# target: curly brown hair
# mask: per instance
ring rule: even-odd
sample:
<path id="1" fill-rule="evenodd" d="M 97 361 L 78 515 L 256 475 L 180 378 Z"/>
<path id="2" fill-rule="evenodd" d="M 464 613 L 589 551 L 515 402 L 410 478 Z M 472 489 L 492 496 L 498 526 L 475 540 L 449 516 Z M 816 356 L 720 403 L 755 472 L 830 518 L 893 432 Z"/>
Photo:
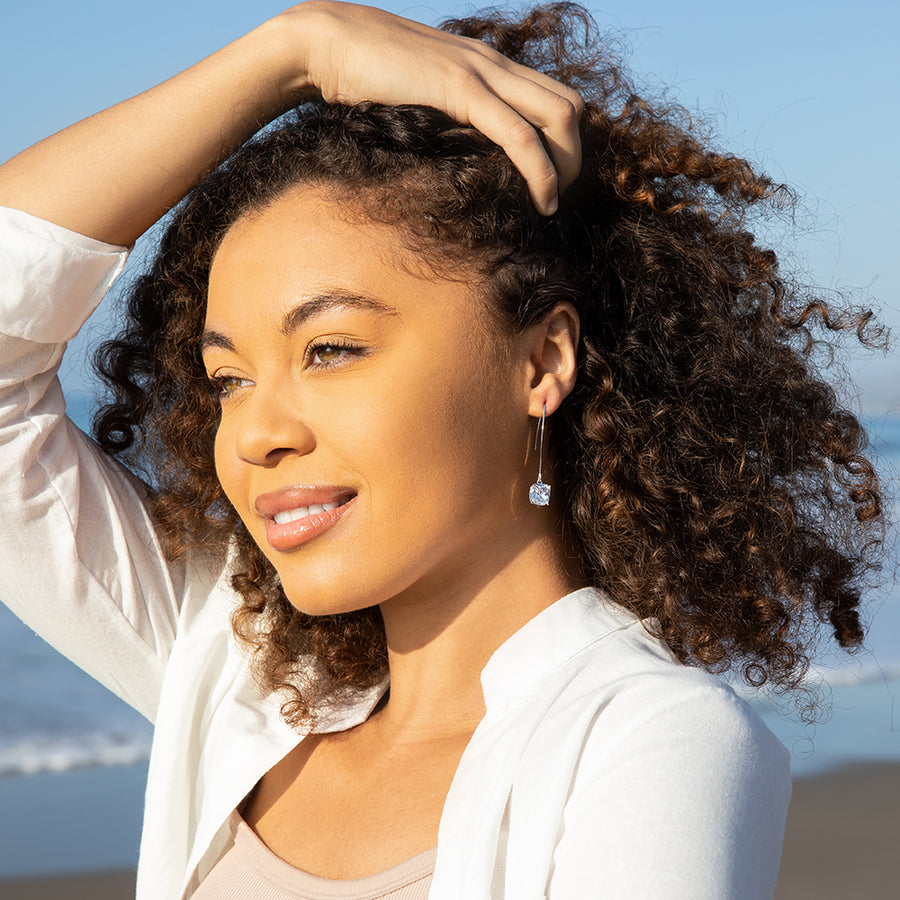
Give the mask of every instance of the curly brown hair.
<path id="1" fill-rule="evenodd" d="M 484 280 L 486 303 L 509 333 L 537 323 L 561 298 L 575 304 L 582 322 L 577 386 L 555 417 L 551 440 L 555 477 L 564 493 L 568 535 L 579 549 L 588 580 L 649 623 L 681 660 L 719 671 L 734 669 L 753 685 L 797 687 L 824 622 L 844 649 L 858 647 L 864 637 L 858 610 L 862 580 L 875 566 L 883 534 L 882 501 L 860 421 L 842 405 L 815 363 L 814 349 L 846 330 L 868 344 L 881 337 L 870 312 L 842 308 L 800 288 L 779 270 L 776 253 L 759 245 L 750 229 L 756 218 L 790 205 L 791 195 L 739 158 L 715 152 L 681 107 L 640 99 L 582 7 L 564 3 L 540 7 L 515 20 L 491 14 L 444 23 L 447 30 L 487 41 L 500 52 L 575 87 L 587 101 L 581 121 L 584 168 L 552 218 L 537 215 L 520 176 L 503 152 L 473 129 L 425 107 L 306 104 L 248 143 L 192 192 L 174 214 L 151 268 L 131 288 L 124 333 L 101 347 L 96 364 L 115 395 L 94 419 L 100 446 L 144 474 L 154 490 L 155 512 L 168 552 L 175 556 L 192 547 L 235 548 L 236 634 L 254 650 L 255 672 L 266 688 L 286 692 L 283 714 L 293 723 L 310 720 L 322 689 L 372 686 L 386 674 L 384 629 L 377 608 L 323 618 L 304 615 L 287 602 L 274 571 L 225 498 L 215 474 L 212 447 L 220 409 L 209 389 L 199 351 L 210 262 L 226 231 L 247 211 L 261 208 L 297 184 L 313 184 L 370 219 L 394 224 L 440 272 L 462 265 Z"/>

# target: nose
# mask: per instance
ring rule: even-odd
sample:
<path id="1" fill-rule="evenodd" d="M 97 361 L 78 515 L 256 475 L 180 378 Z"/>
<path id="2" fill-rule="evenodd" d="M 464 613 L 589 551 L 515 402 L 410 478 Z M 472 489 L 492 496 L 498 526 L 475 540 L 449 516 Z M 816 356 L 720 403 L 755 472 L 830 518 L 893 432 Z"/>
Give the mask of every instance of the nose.
<path id="1" fill-rule="evenodd" d="M 267 467 L 273 466 L 286 456 L 307 454 L 316 447 L 315 433 L 300 413 L 295 403 L 271 390 L 267 390 L 257 386 L 244 402 L 234 424 L 235 432 L 235 450 L 239 459 L 250 464 Z"/>

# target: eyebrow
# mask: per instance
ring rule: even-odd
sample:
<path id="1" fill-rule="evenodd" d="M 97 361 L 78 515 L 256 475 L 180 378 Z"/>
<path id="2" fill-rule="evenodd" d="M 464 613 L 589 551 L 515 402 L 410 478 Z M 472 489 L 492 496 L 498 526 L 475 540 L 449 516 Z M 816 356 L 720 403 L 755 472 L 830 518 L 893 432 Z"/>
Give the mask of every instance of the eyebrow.
<path id="1" fill-rule="evenodd" d="M 383 315 L 398 316 L 398 310 L 383 301 L 373 297 L 342 291 L 336 291 L 314 296 L 302 302 L 283 316 L 280 330 L 284 335 L 289 336 L 307 321 L 318 315 L 336 308 L 355 308 Z"/>
<path id="2" fill-rule="evenodd" d="M 290 310 L 283 317 L 279 329 L 285 336 L 289 336 L 310 319 L 334 309 L 345 308 L 355 308 L 383 315 L 400 316 L 396 309 L 382 300 L 373 297 L 342 291 L 335 291 L 324 294 L 318 294 L 305 300 Z M 200 345 L 201 352 L 215 346 L 235 353 L 235 345 L 229 337 L 221 333 L 207 329 L 202 335 Z"/>

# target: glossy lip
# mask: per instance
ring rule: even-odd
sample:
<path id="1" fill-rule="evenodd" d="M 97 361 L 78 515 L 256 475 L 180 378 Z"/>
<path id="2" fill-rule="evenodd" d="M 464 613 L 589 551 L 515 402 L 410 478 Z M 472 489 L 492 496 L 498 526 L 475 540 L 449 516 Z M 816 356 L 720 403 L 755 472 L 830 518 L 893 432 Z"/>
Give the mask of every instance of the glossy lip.
<path id="1" fill-rule="evenodd" d="M 356 492 L 349 488 L 336 486 L 292 486 L 279 491 L 260 495 L 254 505 L 258 514 L 265 520 L 266 537 L 273 549 L 283 551 L 295 549 L 312 540 L 331 528 L 349 511 L 356 501 Z M 273 520 L 276 514 L 300 507 L 336 502 L 349 497 L 346 502 L 334 509 L 315 514 L 280 525 Z"/>

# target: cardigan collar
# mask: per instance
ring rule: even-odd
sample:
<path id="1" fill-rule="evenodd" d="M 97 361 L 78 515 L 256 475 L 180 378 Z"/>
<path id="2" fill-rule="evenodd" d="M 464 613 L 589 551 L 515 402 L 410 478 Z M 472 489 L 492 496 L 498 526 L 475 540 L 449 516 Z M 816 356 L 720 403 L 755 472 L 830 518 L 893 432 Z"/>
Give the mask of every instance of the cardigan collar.
<path id="1" fill-rule="evenodd" d="M 567 594 L 536 615 L 498 647 L 491 656 L 481 673 L 481 682 L 486 708 L 507 707 L 532 694 L 550 674 L 589 646 L 615 632 L 628 628 L 640 621 L 634 614 L 617 604 L 598 588 L 586 587 Z M 382 682 L 364 691 L 350 691 L 340 697 L 333 697 L 317 709 L 316 732 L 331 732 L 349 729 L 367 719 L 389 686 L 389 675 Z"/>
<path id="2" fill-rule="evenodd" d="M 481 673 L 482 688 L 487 709 L 511 705 L 532 694 L 550 674 L 592 644 L 615 632 L 630 627 L 640 621 L 634 614 L 615 603 L 601 591 L 589 586 L 566 595 L 535 616 L 496 649 Z"/>

